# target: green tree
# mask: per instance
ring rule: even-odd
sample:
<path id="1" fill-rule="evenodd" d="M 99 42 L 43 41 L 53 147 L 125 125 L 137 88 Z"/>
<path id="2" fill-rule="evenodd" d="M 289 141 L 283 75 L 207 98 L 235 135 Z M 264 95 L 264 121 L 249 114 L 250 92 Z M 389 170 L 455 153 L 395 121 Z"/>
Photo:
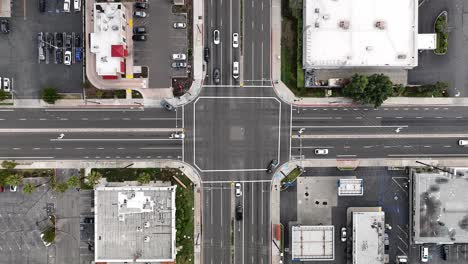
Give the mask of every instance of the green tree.
<path id="1" fill-rule="evenodd" d="M 14 169 L 18 164 L 18 163 L 12 160 L 13 161 L 10 161 L 6 160 L 1 163 L 3 164 L 1 164 L 4 169 Z"/>
<path id="2" fill-rule="evenodd" d="M 9 98 L 9 97 L 7 92 L 3 90 L 0 90 L 0 101 L 3 101 Z"/>
<path id="3" fill-rule="evenodd" d="M 47 87 L 42 90 L 42 99 L 46 102 L 50 104 L 54 104 L 57 100 L 61 98 L 61 97 L 58 93 L 56 88 L 52 87 Z"/>
<path id="4" fill-rule="evenodd" d="M 31 194 L 35 191 L 36 187 L 36 186 L 31 183 L 26 183 L 23 187 L 23 193 L 27 194 Z"/>
<path id="5" fill-rule="evenodd" d="M 88 177 L 89 184 L 93 187 L 99 183 L 102 178 L 102 174 L 95 170 L 92 170 L 90 174 L 86 177 Z"/>
<path id="6" fill-rule="evenodd" d="M 67 180 L 67 184 L 71 187 L 75 187 L 76 188 L 80 186 L 80 181 L 78 177 L 79 176 L 72 176 Z"/>
<path id="7" fill-rule="evenodd" d="M 62 193 L 66 192 L 69 186 L 68 185 L 66 182 L 62 182 L 62 183 L 57 184 L 56 189 L 56 191 Z"/>
<path id="8" fill-rule="evenodd" d="M 344 94 L 350 97 L 354 100 L 363 104 L 372 104 L 376 107 L 379 107 L 387 98 L 393 94 L 393 85 L 388 76 L 381 74 L 374 74 L 368 77 L 361 75 L 355 74 L 352 78 L 349 84 L 345 86 Z"/>
<path id="9" fill-rule="evenodd" d="M 22 185 L 23 181 L 23 179 L 22 175 L 18 174 L 12 174 L 7 177 L 6 182 L 7 184 L 13 186 L 17 186 Z"/>
<path id="10" fill-rule="evenodd" d="M 54 242 L 55 238 L 55 228 L 51 227 L 49 228 L 42 233 L 44 234 L 43 239 L 44 241 L 50 243 Z"/>
<path id="11" fill-rule="evenodd" d="M 146 184 L 150 183 L 151 179 L 151 175 L 149 173 L 143 172 L 138 176 L 137 181 L 141 184 Z"/>

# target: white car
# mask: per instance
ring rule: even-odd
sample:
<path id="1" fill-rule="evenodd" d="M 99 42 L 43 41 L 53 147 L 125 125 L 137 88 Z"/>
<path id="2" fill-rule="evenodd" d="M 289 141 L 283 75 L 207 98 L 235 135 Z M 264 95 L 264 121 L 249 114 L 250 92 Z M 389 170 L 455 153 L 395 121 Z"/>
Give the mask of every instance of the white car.
<path id="1" fill-rule="evenodd" d="M 429 258 L 429 252 L 428 247 L 423 247 L 425 246 L 421 247 L 421 262 L 428 262 Z"/>
<path id="2" fill-rule="evenodd" d="M 214 30 L 213 34 L 214 44 L 216 44 L 216 45 L 220 44 L 220 34 L 219 30 Z"/>
<path id="3" fill-rule="evenodd" d="M 173 25 L 174 29 L 185 29 L 186 27 L 186 23 L 182 22 L 175 22 Z"/>
<path id="4" fill-rule="evenodd" d="M 328 153 L 328 149 L 315 149 L 315 154 L 318 155 L 327 155 Z"/>
<path id="5" fill-rule="evenodd" d="M 10 192 L 16 192 L 17 190 L 17 186 L 11 186 L 10 184 Z"/>
<path id="6" fill-rule="evenodd" d="M 235 193 L 236 197 L 238 197 L 242 196 L 241 183 L 237 182 L 235 185 Z"/>
<path id="7" fill-rule="evenodd" d="M 239 41 L 238 43 L 239 39 L 238 41 L 239 38 L 238 33 L 233 33 L 233 48 L 238 48 L 239 46 Z"/>
<path id="8" fill-rule="evenodd" d="M 347 232 L 346 227 L 342 227 L 341 230 L 341 240 L 342 242 L 346 242 L 347 240 Z"/>
<path id="9" fill-rule="evenodd" d="M 459 146 L 467 146 L 468 144 L 468 140 L 459 140 L 458 142 Z"/>
<path id="10" fill-rule="evenodd" d="M 7 92 L 10 92 L 11 88 L 10 81 L 10 79 L 5 77 L 3 79 L 3 90 Z"/>
<path id="11" fill-rule="evenodd" d="M 75 12 L 79 12 L 81 9 L 81 0 L 74 0 L 74 10 Z"/>
<path id="12" fill-rule="evenodd" d="M 70 12 L 70 6 L 71 2 L 70 1 L 72 0 L 64 0 L 64 4 L 63 11 L 66 12 Z"/>
<path id="13" fill-rule="evenodd" d="M 71 51 L 65 51 L 64 58 L 64 64 L 70 66 L 71 64 Z"/>
<path id="14" fill-rule="evenodd" d="M 233 61 L 233 72 L 232 74 L 234 75 L 232 75 L 234 79 L 238 79 L 239 77 L 239 62 L 235 61 L 234 63 Z"/>
<path id="15" fill-rule="evenodd" d="M 45 246 L 48 247 L 52 244 L 49 242 L 44 241 L 43 236 L 44 238 L 44 234 L 42 232 L 40 236 L 40 237 Z"/>
<path id="16" fill-rule="evenodd" d="M 175 60 L 186 60 L 187 58 L 185 54 L 172 54 L 172 59 Z"/>
<path id="17" fill-rule="evenodd" d="M 183 139 L 185 138 L 185 134 L 183 133 L 172 133 L 170 137 L 170 139 Z"/>

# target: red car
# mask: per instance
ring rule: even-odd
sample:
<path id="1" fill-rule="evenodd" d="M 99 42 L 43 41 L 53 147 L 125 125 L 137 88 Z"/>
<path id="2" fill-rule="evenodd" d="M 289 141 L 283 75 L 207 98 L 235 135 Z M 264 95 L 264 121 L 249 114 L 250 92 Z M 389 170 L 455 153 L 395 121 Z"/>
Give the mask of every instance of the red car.
<path id="1" fill-rule="evenodd" d="M 0 186 L 0 192 L 4 192 L 3 186 Z"/>

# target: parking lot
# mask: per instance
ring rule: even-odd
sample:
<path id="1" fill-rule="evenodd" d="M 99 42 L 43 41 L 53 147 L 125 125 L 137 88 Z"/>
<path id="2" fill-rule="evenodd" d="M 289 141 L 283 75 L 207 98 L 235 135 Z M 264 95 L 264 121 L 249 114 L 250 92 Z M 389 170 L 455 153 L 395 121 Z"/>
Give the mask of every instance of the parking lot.
<path id="1" fill-rule="evenodd" d="M 74 48 L 71 55 L 72 63 L 69 67 L 63 64 L 55 63 L 55 50 L 44 48 L 44 60 L 39 63 L 38 33 L 43 32 L 44 46 L 48 45 L 47 33 L 55 37 L 56 33 L 62 33 L 82 35 L 82 12 L 75 12 L 73 8 L 73 1 L 71 1 L 70 12 L 64 12 L 64 0 L 45 1 L 44 12 L 40 12 L 37 0 L 35 1 L 12 1 L 12 17 L 8 19 L 10 26 L 10 34 L 0 34 L 0 77 L 8 77 L 14 80 L 12 89 L 15 98 L 28 99 L 39 98 L 41 90 L 46 86 L 51 86 L 57 88 L 59 92 L 74 93 L 82 93 L 82 63 L 73 63 L 74 55 Z M 66 47 L 63 47 L 63 55 L 65 56 Z M 67 37 L 64 36 L 64 43 Z"/>
<path id="2" fill-rule="evenodd" d="M 180 22 L 187 23 L 186 14 L 174 14 L 172 11 L 172 1 L 160 0 L 154 0 L 149 2 L 149 8 L 145 9 L 135 9 L 147 12 L 147 17 L 143 18 L 133 17 L 133 27 L 144 26 L 146 29 L 147 41 L 134 41 L 134 64 L 140 66 L 148 66 L 149 70 L 149 88 L 166 88 L 171 86 L 171 77 L 187 77 L 187 70 L 190 70 L 190 65 L 179 67 L 171 67 L 176 61 L 172 60 L 172 54 L 184 54 L 188 56 L 186 28 L 174 28 L 174 23 Z M 181 60 L 176 62 L 187 63 L 187 60 Z"/>
<path id="3" fill-rule="evenodd" d="M 363 179 L 364 183 L 364 196 L 357 196 L 339 197 L 336 200 L 337 193 L 329 192 L 331 197 L 326 197 L 321 194 L 319 200 L 326 201 L 329 206 L 322 206 L 317 210 L 322 210 L 320 215 L 311 216 L 316 218 L 326 225 L 331 224 L 335 226 L 335 261 L 331 262 L 325 261 L 321 263 L 346 263 L 346 261 L 351 259 L 352 253 L 351 251 L 352 239 L 348 238 L 347 242 L 341 242 L 340 233 L 340 228 L 344 226 L 348 228 L 348 234 L 351 234 L 352 227 L 347 225 L 346 209 L 350 207 L 371 207 L 380 206 L 385 213 L 385 223 L 391 225 L 391 230 L 387 229 L 386 232 L 389 238 L 389 244 L 384 253 L 389 255 L 390 263 L 393 263 L 397 255 L 408 255 L 409 249 L 408 224 L 408 215 L 409 211 L 407 182 L 408 177 L 405 171 L 400 171 L 388 170 L 384 167 L 376 167 L 374 168 L 359 168 L 354 171 L 341 171 L 335 168 L 305 168 L 304 177 L 325 177 L 339 176 L 335 178 L 346 176 L 355 176 L 359 179 Z M 280 214 L 281 222 L 285 228 L 285 248 L 289 247 L 289 240 L 290 236 L 288 228 L 289 223 L 294 223 L 297 219 L 298 210 L 297 205 L 297 187 L 293 186 L 281 192 L 281 210 Z M 318 193 L 322 194 L 327 193 L 324 189 L 309 190 L 310 195 L 308 199 L 316 199 Z M 291 257 L 287 254 L 285 257 L 285 263 L 290 263 Z M 333 189 L 336 189 L 336 181 L 333 181 Z M 323 211 L 328 208 L 329 216 Z"/>

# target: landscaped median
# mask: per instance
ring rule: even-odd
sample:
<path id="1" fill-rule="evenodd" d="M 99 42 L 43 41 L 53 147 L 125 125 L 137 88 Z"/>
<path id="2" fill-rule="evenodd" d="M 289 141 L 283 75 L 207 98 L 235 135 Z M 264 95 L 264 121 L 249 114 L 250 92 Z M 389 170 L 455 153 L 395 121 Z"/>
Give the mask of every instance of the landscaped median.
<path id="1" fill-rule="evenodd" d="M 283 190 L 287 188 L 296 181 L 297 177 L 299 177 L 303 172 L 303 171 L 298 165 L 296 168 L 291 171 L 288 175 L 281 180 L 281 189 Z"/>
<path id="2" fill-rule="evenodd" d="M 437 17 L 434 23 L 434 29 L 437 36 L 436 41 L 436 48 L 433 52 L 438 55 L 445 55 L 448 49 L 448 15 L 447 11 L 442 11 Z"/>

